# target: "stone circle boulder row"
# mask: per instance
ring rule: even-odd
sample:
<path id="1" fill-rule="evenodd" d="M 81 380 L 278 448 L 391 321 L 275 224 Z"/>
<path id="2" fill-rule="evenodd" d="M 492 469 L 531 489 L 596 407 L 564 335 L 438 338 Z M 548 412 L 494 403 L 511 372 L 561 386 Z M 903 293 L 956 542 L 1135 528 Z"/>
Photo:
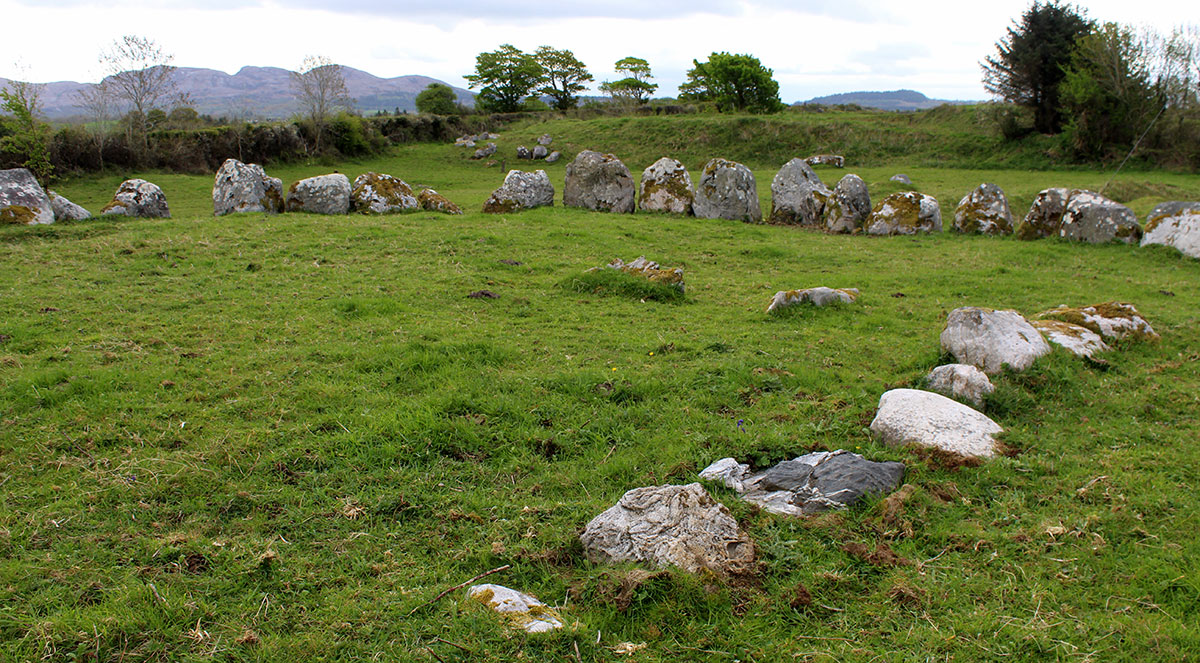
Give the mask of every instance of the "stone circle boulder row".
<path id="1" fill-rule="evenodd" d="M 471 158 L 474 159 L 482 159 L 495 154 L 498 148 L 495 143 L 490 142 L 485 146 L 477 149 L 473 154 Z"/>
<path id="2" fill-rule="evenodd" d="M 31 171 L 24 168 L 0 170 L 0 225 L 15 224 L 49 224 L 56 221 L 51 201 Z"/>
<path id="3" fill-rule="evenodd" d="M 351 194 L 351 209 L 362 214 L 389 214 L 416 210 L 420 208 L 420 203 L 407 183 L 390 175 L 368 172 L 357 177 L 353 182 Z"/>
<path id="4" fill-rule="evenodd" d="M 1133 243 L 1140 239 L 1142 232 L 1136 216 L 1131 209 L 1092 191 L 1080 190 L 1072 190 L 1062 217 L 1060 236 L 1065 239 L 1096 244 L 1118 241 Z"/>
<path id="5" fill-rule="evenodd" d="M 522 145 L 517 148 L 516 155 L 518 159 L 532 159 L 532 153 L 526 146 Z"/>
<path id="6" fill-rule="evenodd" d="M 705 165 L 695 191 L 693 206 L 693 213 L 698 218 L 740 220 L 748 222 L 758 223 L 762 221 L 762 213 L 758 198 L 756 181 L 751 170 L 742 164 L 715 157 Z"/>
<path id="7" fill-rule="evenodd" d="M 73 221 L 84 220 L 92 218 L 91 213 L 81 206 L 76 204 L 52 190 L 46 192 L 50 202 L 54 215 L 55 221 Z"/>
<path id="8" fill-rule="evenodd" d="M 877 413 L 869 428 L 885 444 L 896 447 L 911 445 L 937 449 L 966 457 L 987 458 L 995 456 L 998 451 L 996 436 L 1003 431 L 1002 427 L 983 414 L 965 405 L 940 394 L 912 389 L 896 389 L 884 393 L 880 400 Z"/>
<path id="9" fill-rule="evenodd" d="M 961 307 L 950 312 L 940 338 L 942 351 L 954 356 L 958 362 L 975 366 L 990 375 L 1000 373 L 1005 365 L 1015 371 L 1024 371 L 1039 357 L 1049 353 L 1051 349 L 1043 337 L 1020 313 L 1010 310 L 995 310 L 977 307 Z"/>
<path id="10" fill-rule="evenodd" d="M 1085 327 L 1057 320 L 1031 320 L 1031 325 L 1039 331 L 1049 342 L 1059 346 L 1079 357 L 1091 358 L 1095 353 L 1109 351 L 1109 346 L 1105 343 L 1100 335 Z"/>
<path id="11" fill-rule="evenodd" d="M 212 191 L 214 215 L 248 212 L 277 213 L 282 212 L 284 207 L 282 179 L 267 176 L 263 168 L 257 164 L 247 164 L 231 158 L 225 161 L 216 174 Z"/>
<path id="12" fill-rule="evenodd" d="M 865 181 L 856 174 L 846 174 L 838 183 L 825 204 L 824 213 L 824 224 L 827 231 L 837 233 L 849 233 L 861 228 L 872 211 L 869 192 Z"/>
<path id="13" fill-rule="evenodd" d="M 1013 217 L 1005 194 L 999 186 L 989 183 L 983 183 L 962 199 L 955 211 L 953 228 L 960 233 L 994 235 L 1006 235 L 1013 233 Z"/>
<path id="14" fill-rule="evenodd" d="M 833 304 L 847 304 L 855 302 L 859 294 L 859 290 L 855 288 L 842 288 L 836 289 L 825 287 L 814 287 L 805 289 L 782 291 L 776 292 L 765 312 L 770 313 L 785 308 L 807 303 L 817 307 L 821 307 Z"/>
<path id="15" fill-rule="evenodd" d="M 615 505 L 591 520 L 580 537 L 587 558 L 594 562 L 631 562 L 649 564 L 657 567 L 674 566 L 691 573 L 706 571 L 734 576 L 750 570 L 755 563 L 755 547 L 725 506 L 719 503 L 697 482 L 686 485 L 667 485 L 637 488 L 626 492 Z"/>
<path id="16" fill-rule="evenodd" d="M 556 162 L 561 159 L 561 153 L 557 151 L 553 151 L 544 159 L 548 163 L 552 163 Z"/>
<path id="17" fill-rule="evenodd" d="M 125 181 L 120 185 L 113 198 L 101 211 L 101 215 L 118 215 L 143 218 L 170 218 L 170 211 L 165 195 L 157 185 L 142 179 L 131 179 Z"/>
<path id="18" fill-rule="evenodd" d="M 843 169 L 845 162 L 844 157 L 839 155 L 823 154 L 810 156 L 804 160 L 809 166 L 825 165 Z"/>
<path id="19" fill-rule="evenodd" d="M 548 152 L 547 148 L 543 145 L 538 144 L 534 147 L 532 151 L 532 158 L 536 160 L 543 159 L 548 156 Z"/>
<path id="20" fill-rule="evenodd" d="M 1100 304 L 1082 307 L 1069 307 L 1064 305 L 1038 314 L 1036 318 L 1040 320 L 1056 320 L 1080 326 L 1092 331 L 1104 338 L 1116 340 L 1128 338 L 1132 340 L 1158 340 L 1160 337 L 1145 318 L 1141 316 L 1133 304 L 1120 302 L 1108 302 Z"/>
<path id="21" fill-rule="evenodd" d="M 421 208 L 423 210 L 448 214 L 462 214 L 462 210 L 454 203 L 440 194 L 435 190 L 427 188 L 420 191 L 417 198 Z"/>
<path id="22" fill-rule="evenodd" d="M 985 396 L 994 392 L 995 388 L 986 374 L 976 367 L 968 364 L 947 364 L 935 368 L 926 376 L 925 381 L 928 390 L 959 400 L 969 401 L 976 407 L 982 406 Z"/>
<path id="23" fill-rule="evenodd" d="M 904 235 L 942 231 L 942 221 L 938 201 L 931 196 L 917 192 L 901 192 L 889 195 L 877 204 L 865 222 L 866 232 L 872 235 Z"/>
<path id="24" fill-rule="evenodd" d="M 536 141 L 538 145 L 543 146 L 549 146 L 553 141 L 552 137 L 548 134 L 542 134 Z"/>
<path id="25" fill-rule="evenodd" d="M 553 205 L 555 191 L 544 169 L 531 172 L 510 170 L 501 186 L 494 191 L 483 206 L 483 213 L 505 213 Z"/>
<path id="26" fill-rule="evenodd" d="M 340 215 L 349 213 L 352 189 L 351 183 L 345 174 L 334 173 L 303 179 L 292 184 L 286 199 L 286 211 L 291 212 L 306 212 L 329 215 Z"/>
<path id="27" fill-rule="evenodd" d="M 1070 196 L 1070 190 L 1065 188 L 1051 188 L 1040 191 L 1032 204 L 1028 213 L 1018 225 L 1014 233 L 1018 239 L 1029 240 L 1050 237 L 1058 237 L 1061 231 L 1063 214 Z"/>
<path id="28" fill-rule="evenodd" d="M 625 164 L 612 154 L 602 154 L 588 149 L 578 154 L 574 160 L 566 166 L 563 200 L 565 206 L 605 212 L 624 213 L 633 213 L 635 209 L 635 188 L 632 176 Z"/>
<path id="29" fill-rule="evenodd" d="M 771 186 L 772 200 L 772 208 L 768 221 L 773 224 L 796 225 L 813 227 L 822 225 L 822 216 L 826 201 L 832 194 L 804 159 L 795 158 L 786 163 L 773 178 Z"/>
<path id="30" fill-rule="evenodd" d="M 638 207 L 643 211 L 656 211 L 680 214 L 691 214 L 694 200 L 694 189 L 688 170 L 680 161 L 667 157 L 662 157 L 643 171 L 639 189 Z"/>
<path id="31" fill-rule="evenodd" d="M 1173 247 L 1189 257 L 1200 258 L 1200 202 L 1168 202 L 1156 206 L 1146 217 L 1143 236 L 1141 246 L 1156 244 Z"/>
<path id="32" fill-rule="evenodd" d="M 564 622 L 556 611 L 531 595 L 499 585 L 491 584 L 472 585 L 468 590 L 469 597 L 486 605 L 502 616 L 511 626 L 529 633 L 540 633 L 552 631 L 564 627 Z"/>

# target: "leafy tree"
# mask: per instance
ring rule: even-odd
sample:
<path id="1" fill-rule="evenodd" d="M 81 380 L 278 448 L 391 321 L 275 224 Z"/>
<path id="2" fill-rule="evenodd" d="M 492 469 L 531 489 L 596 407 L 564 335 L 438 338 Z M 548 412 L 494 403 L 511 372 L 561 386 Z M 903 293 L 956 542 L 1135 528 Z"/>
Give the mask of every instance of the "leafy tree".
<path id="1" fill-rule="evenodd" d="M 5 135 L 0 140 L 0 149 L 24 158 L 23 164 L 43 183 L 53 174 L 53 166 L 49 159 L 50 128 L 47 124 L 39 120 L 41 86 L 22 81 L 10 81 L 0 93 L 0 109 L 5 115 L 0 118 L 5 127 Z"/>
<path id="2" fill-rule="evenodd" d="M 720 111 L 746 111 L 768 113 L 779 111 L 783 105 L 780 100 L 778 83 L 773 79 L 773 71 L 763 66 L 757 58 L 749 55 L 733 55 L 724 52 L 711 54 L 709 61 L 703 63 L 693 60 L 695 67 L 687 72 L 687 79 L 680 87 L 680 98 L 701 101 L 714 101 Z"/>
<path id="3" fill-rule="evenodd" d="M 544 69 L 534 56 L 523 52 L 509 44 L 505 44 L 495 51 L 478 54 L 475 73 L 464 77 L 470 82 L 470 88 L 481 88 L 475 103 L 478 108 L 495 112 L 513 112 L 521 110 L 522 102 L 544 79 Z"/>
<path id="4" fill-rule="evenodd" d="M 431 83 L 417 95 L 415 102 L 418 112 L 442 115 L 448 115 L 455 114 L 458 110 L 457 95 L 450 86 L 440 83 Z"/>
<path id="5" fill-rule="evenodd" d="M 291 73 L 291 81 L 294 94 L 308 120 L 312 122 L 314 133 L 314 152 L 320 152 L 321 140 L 331 115 L 337 110 L 347 110 L 353 106 L 353 99 L 350 98 L 341 66 L 324 56 L 308 56 L 304 60 L 299 70 Z"/>
<path id="6" fill-rule="evenodd" d="M 1150 73 L 1150 61 L 1147 45 L 1128 28 L 1109 23 L 1078 41 L 1060 88 L 1061 99 L 1067 121 L 1065 131 L 1068 142 L 1079 156 L 1090 158 L 1104 157 L 1109 149 L 1126 149 L 1142 133 L 1166 106 L 1166 81 L 1153 82 Z"/>
<path id="7" fill-rule="evenodd" d="M 615 68 L 618 73 L 625 73 L 627 77 L 613 82 L 606 81 L 600 85 L 601 92 L 609 95 L 618 101 L 639 104 L 645 103 L 658 88 L 657 84 L 648 82 L 653 78 L 649 64 L 646 60 L 634 57 L 625 57 L 615 63 Z"/>
<path id="8" fill-rule="evenodd" d="M 984 89 L 1003 99 L 1030 108 L 1034 116 L 1034 129 L 1042 133 L 1056 133 L 1061 130 L 1063 121 L 1060 112 L 1059 90 L 1076 41 L 1092 31 L 1093 23 L 1086 18 L 1084 10 L 1053 2 L 1043 3 L 1035 1 L 1007 31 L 1007 35 L 996 44 L 997 55 L 985 58 L 982 64 Z"/>
<path id="9" fill-rule="evenodd" d="M 548 46 L 540 46 L 533 56 L 543 68 L 545 85 L 537 91 L 554 99 L 554 107 L 561 111 L 576 107 L 578 101 L 577 93 L 586 89 L 585 83 L 594 80 L 585 65 L 575 57 L 571 50 L 558 50 Z"/>
<path id="10" fill-rule="evenodd" d="M 125 102 L 134 115 L 135 122 L 129 123 L 129 129 L 139 134 L 143 149 L 147 147 L 147 115 L 150 110 L 181 99 L 174 81 L 175 67 L 170 64 L 175 56 L 165 52 L 161 46 L 152 39 L 133 35 L 126 35 L 115 41 L 111 47 L 100 55 L 101 66 L 107 73 L 105 81 L 116 100 Z"/>

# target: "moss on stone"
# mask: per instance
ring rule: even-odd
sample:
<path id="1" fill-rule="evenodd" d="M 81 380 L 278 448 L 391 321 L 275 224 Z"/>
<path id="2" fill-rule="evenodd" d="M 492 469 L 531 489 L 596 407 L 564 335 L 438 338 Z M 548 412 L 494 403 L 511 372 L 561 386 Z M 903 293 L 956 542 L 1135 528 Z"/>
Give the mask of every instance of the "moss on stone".
<path id="1" fill-rule="evenodd" d="M 485 203 L 482 210 L 485 213 L 492 213 L 497 214 L 517 212 L 522 208 L 518 202 L 512 199 L 491 197 Z"/>
<path id="2" fill-rule="evenodd" d="M 30 208 L 23 205 L 8 205 L 0 209 L 0 225 L 17 224 L 22 225 L 26 225 L 34 223 L 36 219 L 36 213 Z"/>

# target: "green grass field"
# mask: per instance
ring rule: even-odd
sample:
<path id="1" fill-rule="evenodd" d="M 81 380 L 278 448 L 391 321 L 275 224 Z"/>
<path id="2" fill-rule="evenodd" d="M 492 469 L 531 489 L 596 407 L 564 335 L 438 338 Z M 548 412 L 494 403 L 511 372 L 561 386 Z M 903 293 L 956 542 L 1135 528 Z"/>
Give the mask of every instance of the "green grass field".
<path id="1" fill-rule="evenodd" d="M 876 238 L 658 215 L 615 216 L 557 207 L 499 216 L 476 212 L 504 173 L 449 145 L 415 145 L 371 161 L 267 169 L 287 182 L 337 168 L 351 177 L 372 169 L 438 190 L 467 209 L 466 215 L 211 217 L 211 176 L 144 174 L 165 188 L 173 220 L 102 220 L 0 231 L 0 660 L 104 661 L 794 661 L 1193 660 L 1200 656 L 1200 473 L 1197 462 L 1200 325 L 1200 263 L 1165 247 L 1093 246 L 954 235 Z M 698 470 L 722 456 L 764 465 L 812 450 L 840 448 L 906 464 L 915 493 L 898 519 L 884 520 L 877 501 L 805 520 L 771 516 L 710 485 L 756 542 L 762 571 L 737 582 L 670 572 L 639 581 L 631 566 L 591 565 L 577 540 L 584 525 L 633 487 L 695 481 Z M 1003 441 L 1020 452 L 976 467 L 953 467 L 875 442 L 865 429 L 884 390 L 915 385 L 940 361 L 938 339 L 947 311 L 966 304 L 1036 312 L 1110 300 L 1132 301 L 1162 335 L 1161 343 L 1120 346 L 1096 367 L 1057 350 L 1026 373 L 1001 376 L 985 411 L 1007 430 Z M 1002 185 L 1019 217 L 1042 187 L 1103 187 L 1109 174 L 1092 171 L 963 170 L 879 158 L 859 169 L 877 201 L 897 171 L 940 200 L 948 224 L 958 199 L 983 180 Z M 512 568 L 487 578 L 561 607 L 570 627 L 542 637 L 514 633 L 460 590 L 427 605 L 441 591 L 505 563 Z M 686 270 L 687 298 L 664 302 L 573 287 L 584 269 L 641 255 Z M 586 147 L 618 150 L 635 174 L 672 146 L 591 143 L 604 127 L 565 121 L 512 127 L 500 142 L 503 155 L 548 130 L 568 155 Z M 1133 172 L 1111 185 L 1141 216 L 1162 199 L 1200 199 L 1197 175 Z M 763 314 L 774 291 L 819 285 L 861 288 L 858 304 L 780 316 Z M 66 180 L 56 190 L 94 211 L 106 203 L 124 174 Z M 851 544 L 887 545 L 907 563 L 873 564 L 843 550 Z M 751 157 L 727 150 L 756 170 L 762 200 L 782 159 Z M 560 195 L 565 161 L 546 167 Z M 694 174 L 706 159 L 681 147 Z M 467 298 L 484 288 L 500 299 Z M 842 171 L 819 170 L 831 185 Z M 622 642 L 646 646 L 626 656 Z"/>

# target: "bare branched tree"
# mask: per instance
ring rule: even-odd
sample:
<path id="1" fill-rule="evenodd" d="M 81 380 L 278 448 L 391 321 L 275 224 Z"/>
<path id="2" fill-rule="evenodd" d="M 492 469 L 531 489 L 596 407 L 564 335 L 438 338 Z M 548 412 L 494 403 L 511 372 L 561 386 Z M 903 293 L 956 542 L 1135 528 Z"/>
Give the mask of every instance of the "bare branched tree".
<path id="1" fill-rule="evenodd" d="M 143 147 L 147 146 L 146 133 L 146 116 L 151 109 L 179 101 L 179 96 L 174 80 L 175 67 L 171 65 L 174 56 L 165 52 L 161 46 L 153 39 L 132 35 L 126 35 L 115 41 L 109 50 L 101 53 L 99 61 L 106 74 L 105 82 L 110 86 L 111 97 L 128 105 L 128 109 L 134 113 L 134 120 L 140 133 Z"/>
<path id="2" fill-rule="evenodd" d="M 313 123 L 315 138 L 314 152 L 320 152 L 321 141 L 329 116 L 338 109 L 349 109 L 354 103 L 349 95 L 341 65 L 335 64 L 326 56 L 308 56 L 304 60 L 299 70 L 291 73 L 293 90 L 304 114 Z"/>
<path id="3" fill-rule="evenodd" d="M 78 104 L 83 110 L 89 121 L 85 126 L 91 137 L 96 148 L 100 169 L 104 168 L 104 149 L 110 133 L 114 101 L 112 88 L 107 80 L 84 88 L 77 93 Z"/>

